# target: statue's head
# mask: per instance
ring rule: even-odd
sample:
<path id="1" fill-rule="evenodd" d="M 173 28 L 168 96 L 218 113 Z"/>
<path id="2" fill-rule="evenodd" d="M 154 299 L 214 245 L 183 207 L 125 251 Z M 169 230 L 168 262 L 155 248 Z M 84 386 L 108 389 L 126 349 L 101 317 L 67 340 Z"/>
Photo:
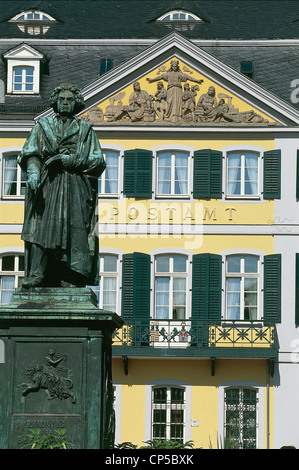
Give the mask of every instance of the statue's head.
<path id="1" fill-rule="evenodd" d="M 50 103 L 53 109 L 56 113 L 69 115 L 73 115 L 78 113 L 83 110 L 85 106 L 83 97 L 79 89 L 75 86 L 71 84 L 62 84 L 55 88 L 50 98 Z"/>

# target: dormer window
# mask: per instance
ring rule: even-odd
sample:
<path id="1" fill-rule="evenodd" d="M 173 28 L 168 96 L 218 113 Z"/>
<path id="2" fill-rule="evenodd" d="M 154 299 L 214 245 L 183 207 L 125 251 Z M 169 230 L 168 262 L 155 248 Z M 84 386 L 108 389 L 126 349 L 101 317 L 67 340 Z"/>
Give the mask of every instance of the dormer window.
<path id="1" fill-rule="evenodd" d="M 203 21 L 199 17 L 192 13 L 187 12 L 182 10 L 177 10 L 166 13 L 157 20 L 159 21 L 167 22 L 168 21 L 188 21 L 192 22 L 199 21 Z"/>
<path id="2" fill-rule="evenodd" d="M 7 94 L 39 94 L 40 76 L 40 63 L 44 56 L 40 53 L 26 44 L 22 44 L 16 48 L 9 51 L 3 56 L 7 61 Z"/>
<path id="3" fill-rule="evenodd" d="M 31 10 L 29 11 L 22 12 L 10 19 L 11 22 L 16 22 L 18 27 L 22 32 L 27 33 L 31 35 L 37 35 L 44 34 L 48 31 L 49 27 L 49 22 L 56 20 L 48 14 L 41 11 Z"/>

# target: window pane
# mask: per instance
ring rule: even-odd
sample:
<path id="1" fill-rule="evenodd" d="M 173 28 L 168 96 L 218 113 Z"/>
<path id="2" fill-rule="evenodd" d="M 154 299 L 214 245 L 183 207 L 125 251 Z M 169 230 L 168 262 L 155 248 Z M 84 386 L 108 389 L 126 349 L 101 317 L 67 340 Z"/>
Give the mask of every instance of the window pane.
<path id="1" fill-rule="evenodd" d="M 257 291 L 257 279 L 251 278 L 245 278 L 244 283 L 245 292 L 246 291 Z"/>
<path id="2" fill-rule="evenodd" d="M 188 168 L 188 154 L 184 153 L 176 152 L 175 155 L 175 166 L 178 167 L 183 167 Z"/>
<path id="3" fill-rule="evenodd" d="M 15 257 L 16 256 L 13 255 L 9 256 L 3 256 L 2 259 L 2 270 L 5 271 L 14 271 L 15 269 L 14 265 Z"/>
<path id="4" fill-rule="evenodd" d="M 155 388 L 154 391 L 154 403 L 166 403 L 167 395 L 167 389 L 165 388 Z"/>
<path id="5" fill-rule="evenodd" d="M 169 261 L 170 257 L 168 256 L 158 256 L 156 259 L 156 271 L 159 272 L 169 272 Z"/>
<path id="6" fill-rule="evenodd" d="M 0 305 L 8 305 L 13 299 L 14 287 L 15 277 L 13 276 L 1 276 L 0 279 L 0 284 L 1 288 L 0 293 Z"/>
<path id="7" fill-rule="evenodd" d="M 21 255 L 19 257 L 19 271 L 24 271 L 24 257 L 25 256 Z"/>
<path id="8" fill-rule="evenodd" d="M 241 261 L 241 257 L 237 256 L 227 257 L 227 272 L 233 273 L 237 273 L 241 272 L 241 268 L 240 265 Z"/>
<path id="9" fill-rule="evenodd" d="M 180 388 L 172 388 L 171 391 L 171 402 L 174 403 L 178 403 L 183 404 L 184 402 L 184 389 Z"/>
<path id="10" fill-rule="evenodd" d="M 245 257 L 244 260 L 245 268 L 244 268 L 246 273 L 257 273 L 258 269 L 258 260 L 256 257 L 252 257 L 248 256 L 249 257 Z"/>
<path id="11" fill-rule="evenodd" d="M 186 272 L 186 263 L 187 259 L 185 257 L 179 256 L 173 256 L 173 271 L 176 272 Z"/>
<path id="12" fill-rule="evenodd" d="M 105 255 L 103 255 L 104 267 L 104 272 L 117 272 L 117 256 Z"/>
<path id="13" fill-rule="evenodd" d="M 162 152 L 158 154 L 158 166 L 160 167 L 164 167 L 166 166 L 171 167 L 171 152 Z"/>
<path id="14" fill-rule="evenodd" d="M 158 194 L 163 195 L 170 195 L 171 193 L 171 182 L 163 181 L 165 182 L 159 182 L 158 185 Z"/>

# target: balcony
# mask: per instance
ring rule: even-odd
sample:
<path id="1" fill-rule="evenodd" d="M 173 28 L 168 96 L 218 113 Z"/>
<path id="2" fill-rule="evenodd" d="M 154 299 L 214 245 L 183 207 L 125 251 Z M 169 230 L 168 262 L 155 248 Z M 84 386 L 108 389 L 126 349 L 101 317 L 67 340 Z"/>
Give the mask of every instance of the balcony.
<path id="1" fill-rule="evenodd" d="M 231 320 L 223 322 L 207 320 L 171 320 L 124 319 L 124 326 L 113 334 L 113 356 L 182 357 L 233 358 L 262 358 L 275 359 L 277 355 L 276 328 L 274 323 L 265 325 L 260 321 L 241 321 Z"/>

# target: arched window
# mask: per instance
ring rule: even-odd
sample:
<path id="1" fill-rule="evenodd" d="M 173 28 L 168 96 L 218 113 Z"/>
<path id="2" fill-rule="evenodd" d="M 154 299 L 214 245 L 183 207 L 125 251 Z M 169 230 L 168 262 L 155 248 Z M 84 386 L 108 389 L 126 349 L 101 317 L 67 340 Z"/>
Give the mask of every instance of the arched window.
<path id="1" fill-rule="evenodd" d="M 225 439 L 230 448 L 237 449 L 255 449 L 257 446 L 257 423 L 258 393 L 256 389 L 240 387 L 238 388 L 229 388 L 225 390 L 225 421 L 224 425 L 225 433 Z"/>
<path id="2" fill-rule="evenodd" d="M 99 286 L 95 287 L 92 287 L 97 296 L 99 308 L 109 311 L 117 313 L 119 308 L 118 304 L 119 276 L 119 257 L 116 255 L 108 254 L 100 255 L 99 264 Z"/>
<path id="3" fill-rule="evenodd" d="M 239 196 L 248 197 L 259 196 L 260 192 L 260 159 L 258 153 L 249 151 L 235 151 L 233 152 L 229 152 L 227 156 L 227 188 L 226 192 L 227 196 Z"/>
<path id="4" fill-rule="evenodd" d="M 13 299 L 13 294 L 16 287 L 20 287 L 23 281 L 24 275 L 24 254 L 9 254 L 0 256 L 0 306 L 8 305 Z"/>
<path id="5" fill-rule="evenodd" d="M 11 151 L 11 152 L 3 154 L 2 180 L 2 198 L 5 199 L 20 197 L 24 197 L 26 188 L 26 181 L 25 174 L 17 163 L 20 152 L 16 151 L 15 152 Z"/>
<path id="6" fill-rule="evenodd" d="M 175 150 L 177 151 L 160 151 L 157 155 L 157 190 L 156 192 L 157 196 L 188 196 L 189 192 L 189 173 L 190 157 L 188 152 L 181 151 Z"/>
<path id="7" fill-rule="evenodd" d="M 199 17 L 192 13 L 186 12 L 188 11 L 179 10 L 175 10 L 165 14 L 158 19 L 160 21 L 165 21 L 163 22 L 172 21 L 189 21 L 187 22 L 203 21 Z"/>
<path id="8" fill-rule="evenodd" d="M 120 167 L 120 155 L 119 151 L 115 150 L 103 150 L 103 153 L 106 164 L 106 169 L 102 174 L 99 179 L 98 187 L 98 191 L 99 195 L 119 195 Z"/>
<path id="9" fill-rule="evenodd" d="M 152 387 L 152 439 L 165 440 L 172 440 L 180 442 L 184 442 L 185 414 L 185 387 L 167 386 Z"/>
<path id="10" fill-rule="evenodd" d="M 226 319 L 231 320 L 258 320 L 260 316 L 258 305 L 259 307 L 259 257 L 250 255 L 233 255 L 226 258 Z"/>
<path id="11" fill-rule="evenodd" d="M 33 10 L 30 10 L 19 13 L 9 20 L 12 22 L 16 22 L 19 29 L 23 32 L 28 34 L 33 35 L 45 34 L 49 29 L 49 23 L 56 20 L 51 16 L 43 11 Z"/>
<path id="12" fill-rule="evenodd" d="M 187 256 L 176 255 L 158 255 L 155 259 L 155 319 L 176 320 L 181 320 L 186 318 L 187 300 L 187 279 L 188 275 L 187 270 Z"/>

